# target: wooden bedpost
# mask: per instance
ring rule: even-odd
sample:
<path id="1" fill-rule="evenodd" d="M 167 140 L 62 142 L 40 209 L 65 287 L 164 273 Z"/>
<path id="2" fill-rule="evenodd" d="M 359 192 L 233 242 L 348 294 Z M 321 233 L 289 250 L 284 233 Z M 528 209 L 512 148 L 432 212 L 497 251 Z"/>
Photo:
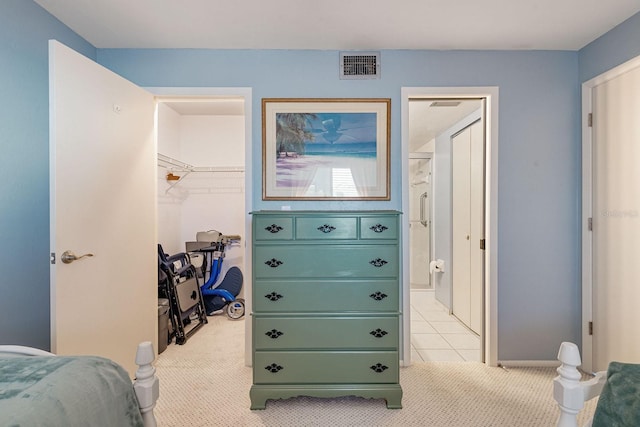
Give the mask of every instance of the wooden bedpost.
<path id="1" fill-rule="evenodd" d="M 151 342 L 147 341 L 139 344 L 137 350 L 135 362 L 139 367 L 136 372 L 136 379 L 134 384 L 134 388 L 139 404 L 140 409 L 145 427 L 156 427 L 157 425 L 153 410 L 159 397 L 159 380 L 155 374 L 156 371 L 152 364 L 155 358 L 153 346 Z"/>
<path id="2" fill-rule="evenodd" d="M 584 406 L 585 402 L 600 394 L 606 380 L 606 371 L 596 373 L 593 379 L 581 382 L 582 373 L 576 368 L 581 365 L 581 358 L 578 348 L 575 344 L 567 342 L 563 342 L 560 347 L 557 359 L 561 362 L 561 366 L 557 370 L 559 375 L 553 380 L 554 384 L 554 398 L 558 403 L 560 410 L 560 415 L 558 420 L 557 427 L 577 427 L 577 415 Z"/>

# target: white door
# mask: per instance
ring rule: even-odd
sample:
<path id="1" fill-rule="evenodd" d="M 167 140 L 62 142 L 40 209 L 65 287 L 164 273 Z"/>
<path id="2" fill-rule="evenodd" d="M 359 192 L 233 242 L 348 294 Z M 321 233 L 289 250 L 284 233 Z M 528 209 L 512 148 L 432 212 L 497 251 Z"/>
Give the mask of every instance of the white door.
<path id="1" fill-rule="evenodd" d="M 470 268 L 471 262 L 470 233 L 471 215 L 470 194 L 471 190 L 470 185 L 471 180 L 470 175 L 471 153 L 470 147 L 471 137 L 471 129 L 468 127 L 452 138 L 452 267 L 452 312 L 460 320 L 468 326 L 470 325 L 471 283 Z"/>
<path id="2" fill-rule="evenodd" d="M 470 320 L 469 328 L 479 334 L 482 329 L 483 298 L 484 256 L 484 251 L 481 247 L 481 241 L 484 237 L 484 134 L 482 122 L 478 121 L 471 126 L 470 157 L 470 209 L 471 213 L 470 224 Z"/>
<path id="3" fill-rule="evenodd" d="M 483 205 L 484 195 L 483 187 L 484 167 L 484 137 L 481 120 L 452 137 L 452 296 L 452 313 L 472 330 L 479 334 L 482 328 L 483 252 L 480 245 L 483 234 L 484 209 Z"/>
<path id="4" fill-rule="evenodd" d="M 605 370 L 611 360 L 640 364 L 640 311 L 637 306 L 640 299 L 640 166 L 640 74 L 639 67 L 592 89 L 593 111 L 593 254 L 593 360 L 592 370 Z"/>
<path id="5" fill-rule="evenodd" d="M 50 41 L 50 184 L 51 252 L 55 254 L 55 262 L 51 266 L 51 349 L 56 354 L 91 354 L 110 358 L 125 367 L 132 376 L 135 370 L 135 350 L 140 341 L 152 341 L 157 349 L 157 278 L 155 148 L 154 137 L 154 96 L 58 42 Z M 77 256 L 93 254 L 68 263 L 62 261 L 64 251 L 72 251 Z"/>

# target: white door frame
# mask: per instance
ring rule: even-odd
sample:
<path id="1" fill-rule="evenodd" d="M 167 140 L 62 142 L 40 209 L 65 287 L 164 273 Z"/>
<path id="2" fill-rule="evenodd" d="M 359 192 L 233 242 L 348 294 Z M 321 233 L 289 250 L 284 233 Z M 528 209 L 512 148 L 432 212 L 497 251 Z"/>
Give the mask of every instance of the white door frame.
<path id="1" fill-rule="evenodd" d="M 409 143 L 409 98 L 416 98 L 482 98 L 486 99 L 485 119 L 486 123 L 485 195 L 486 199 L 485 210 L 485 255 L 484 266 L 485 300 L 483 337 L 484 341 L 484 362 L 490 366 L 497 366 L 498 359 L 497 324 L 497 303 L 498 271 L 497 267 L 498 253 L 497 226 L 498 199 L 498 87 L 401 87 L 402 180 L 402 212 L 408 212 L 409 204 L 409 176 L 408 171 Z M 402 289 L 402 366 L 409 366 L 411 362 L 410 307 L 409 252 L 408 239 L 409 232 L 408 215 L 402 215 L 402 234 L 403 244 L 402 252 L 403 266 Z"/>
<path id="2" fill-rule="evenodd" d="M 251 256 L 252 252 L 251 243 L 252 239 L 251 232 L 251 217 L 248 213 L 252 211 L 252 134 L 252 88 L 248 87 L 145 87 L 144 89 L 159 97 L 202 97 L 204 102 L 207 96 L 214 97 L 240 97 L 244 99 L 245 121 L 244 131 L 245 135 L 245 157 L 244 184 L 245 198 L 244 245 L 244 272 L 245 282 L 244 289 L 246 312 L 251 314 L 252 288 L 246 284 L 252 276 L 251 266 L 252 262 Z M 245 366 L 251 366 L 252 360 L 251 344 L 252 340 L 252 322 L 246 320 L 245 325 Z"/>
<path id="3" fill-rule="evenodd" d="M 640 66 L 640 55 L 583 83 L 582 88 L 582 212 L 581 228 L 582 248 L 582 368 L 587 372 L 592 371 L 593 361 L 593 339 L 589 332 L 589 324 L 593 319 L 593 300 L 592 296 L 593 288 L 593 259 L 592 254 L 593 244 L 592 234 L 589 229 L 589 218 L 593 218 L 593 200 L 592 195 L 593 191 L 592 148 L 592 129 L 589 125 L 589 115 L 592 111 L 592 92 L 593 88 Z"/>

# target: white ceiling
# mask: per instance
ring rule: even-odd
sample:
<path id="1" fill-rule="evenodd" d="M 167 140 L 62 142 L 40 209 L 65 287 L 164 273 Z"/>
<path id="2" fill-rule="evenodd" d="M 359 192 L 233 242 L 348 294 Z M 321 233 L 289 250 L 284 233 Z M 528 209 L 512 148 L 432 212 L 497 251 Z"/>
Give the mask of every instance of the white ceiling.
<path id="1" fill-rule="evenodd" d="M 640 10 L 640 0 L 314 0 L 34 0 L 97 48 L 203 48 L 226 49 L 317 49 L 340 50 L 419 49 L 495 49 L 578 50 Z"/>
<path id="2" fill-rule="evenodd" d="M 212 0 L 34 0 L 97 48 L 170 48 L 359 50 L 412 49 L 578 50 L 636 13 L 640 11 L 640 0 L 398 0 Z M 419 100 L 410 103 L 410 146 L 414 150 L 477 108 L 479 104 L 468 101 L 457 107 L 429 108 L 430 102 Z M 180 114 L 244 114 L 243 100 L 218 99 L 207 102 L 173 102 L 168 105 Z"/>
<path id="3" fill-rule="evenodd" d="M 424 145 L 449 128 L 464 118 L 480 108 L 482 104 L 480 100 L 458 100 L 460 105 L 450 106 L 436 106 L 433 99 L 419 98 L 413 98 L 409 100 L 409 149 L 411 152 L 418 151 L 423 151 Z"/>
<path id="4" fill-rule="evenodd" d="M 244 99 L 240 98 L 231 98 L 225 97 L 213 98 L 207 97 L 205 100 L 196 98 L 186 99 L 167 98 L 166 100 L 158 99 L 177 113 L 181 115 L 244 115 Z"/>

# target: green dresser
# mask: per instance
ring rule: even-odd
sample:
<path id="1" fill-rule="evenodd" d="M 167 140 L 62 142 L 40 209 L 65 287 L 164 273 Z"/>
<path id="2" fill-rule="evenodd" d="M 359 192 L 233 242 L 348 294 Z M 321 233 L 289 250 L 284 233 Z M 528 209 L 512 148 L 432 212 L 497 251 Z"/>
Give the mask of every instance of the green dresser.
<path id="1" fill-rule="evenodd" d="M 253 211 L 253 385 L 250 392 L 251 409 L 264 409 L 268 399 L 281 399 L 299 396 L 330 397 L 353 395 L 368 398 L 385 398 L 388 408 L 401 408 L 402 389 L 399 384 L 399 320 L 401 267 L 399 213 L 394 211 Z"/>

